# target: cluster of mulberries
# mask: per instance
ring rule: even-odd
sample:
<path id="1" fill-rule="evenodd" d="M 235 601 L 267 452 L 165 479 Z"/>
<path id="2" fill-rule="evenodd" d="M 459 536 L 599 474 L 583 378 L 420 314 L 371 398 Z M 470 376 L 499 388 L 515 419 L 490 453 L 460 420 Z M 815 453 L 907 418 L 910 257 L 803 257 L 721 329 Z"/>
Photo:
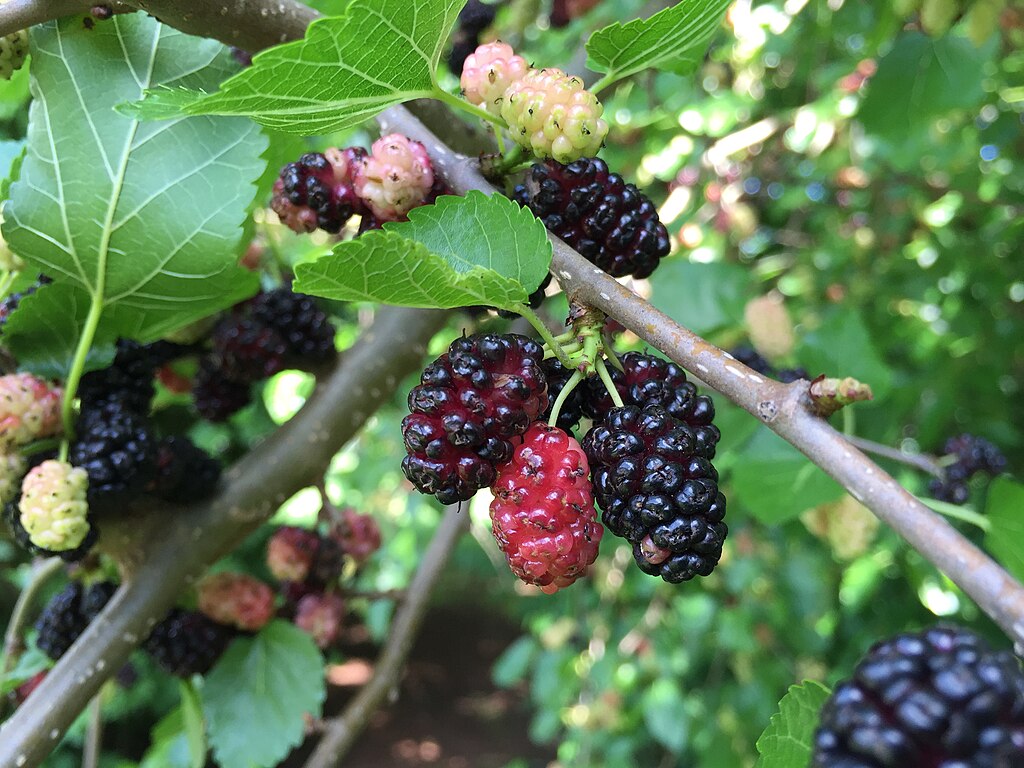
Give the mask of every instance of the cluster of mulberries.
<path id="1" fill-rule="evenodd" d="M 547 229 L 564 240 L 590 261 L 614 277 L 630 275 L 640 279 L 650 276 L 670 250 L 670 239 L 653 203 L 633 185 L 625 183 L 621 176 L 610 172 L 606 163 L 598 158 L 585 157 L 564 165 L 552 159 L 535 164 L 526 183 L 516 187 L 513 197 L 521 205 L 528 208 L 543 221 Z"/>
<path id="2" fill-rule="evenodd" d="M 807 370 L 801 367 L 781 369 L 776 368 L 765 358 L 750 346 L 739 346 L 729 351 L 730 355 L 739 362 L 758 373 L 774 378 L 783 383 L 790 383 L 801 380 L 809 380 L 811 376 Z"/>
<path id="3" fill-rule="evenodd" d="M 969 480 L 978 474 L 994 477 L 1007 471 L 1007 460 L 999 448 L 986 439 L 970 434 L 965 433 L 947 440 L 942 451 L 944 456 L 954 457 L 954 462 L 944 468 L 944 477 L 931 479 L 929 486 L 929 493 L 933 498 L 955 504 L 965 504 L 970 496 Z"/>
<path id="4" fill-rule="evenodd" d="M 448 353 L 429 365 L 409 397 L 410 415 L 402 422 L 406 448 L 403 470 L 415 487 L 447 504 L 470 499 L 480 487 L 490 486 L 494 499 L 491 508 L 492 531 L 513 572 L 524 581 L 552 592 L 573 582 L 594 562 L 603 529 L 596 518 L 594 499 L 604 511 L 603 521 L 612 533 L 629 540 L 640 569 L 674 583 L 710 573 L 720 559 L 726 533 L 724 496 L 718 491 L 718 475 L 711 462 L 721 433 L 713 424 L 714 406 L 709 397 L 699 395 L 678 366 L 648 355 L 628 354 L 611 376 L 625 407 L 616 408 L 600 381 L 585 381 L 562 400 L 555 428 L 538 421 L 551 418 L 551 407 L 573 374 L 556 360 L 542 360 L 534 343 L 517 336 L 480 335 L 454 341 Z M 580 447 L 570 432 L 585 414 L 595 421 Z"/>
<path id="5" fill-rule="evenodd" d="M 283 287 L 259 295 L 238 305 L 217 324 L 211 335 L 211 350 L 201 358 L 193 389 L 195 404 L 199 414 L 210 421 L 223 421 L 249 403 L 252 385 L 292 365 L 315 365 L 331 359 L 335 355 L 334 326 L 312 298 Z"/>
<path id="6" fill-rule="evenodd" d="M 469 0 L 460 12 L 458 16 L 451 40 L 451 49 L 448 56 L 448 65 L 451 72 L 457 75 L 463 71 L 466 60 L 478 47 L 482 33 L 494 22 L 499 2 L 486 3 L 481 0 Z"/>
<path id="7" fill-rule="evenodd" d="M 283 223 L 297 233 L 311 232 L 318 228 L 336 235 L 354 214 L 361 217 L 360 231 L 378 228 L 386 221 L 402 221 L 413 208 L 434 202 L 445 190 L 440 181 L 435 178 L 432 165 L 423 145 L 399 134 L 389 134 L 375 141 L 368 152 L 362 148 L 329 149 L 323 153 L 308 153 L 295 162 L 284 166 L 274 186 L 270 205 Z"/>
<path id="8" fill-rule="evenodd" d="M 320 648 L 326 649 L 334 645 L 340 636 L 346 607 L 343 599 L 335 590 L 347 559 L 358 568 L 381 546 L 380 530 L 373 517 L 346 508 L 336 514 L 326 534 L 313 530 L 291 526 L 278 528 L 268 542 L 267 565 L 272 575 L 278 580 L 285 603 L 285 612 L 299 628 L 308 633 Z"/>
<path id="9" fill-rule="evenodd" d="M 943 766 L 1024 766 L 1024 680 L 1019 661 L 1009 652 L 994 652 L 983 639 L 967 629 L 946 625 L 915 633 L 902 634 L 874 646 L 858 664 L 851 679 L 839 683 L 825 704 L 814 739 L 811 768 L 834 768 L 838 766 L 862 766 L 873 768 L 929 768 Z"/>
<path id="10" fill-rule="evenodd" d="M 586 89 L 582 80 L 555 68 L 535 69 L 530 67 L 505 44 L 499 42 L 482 45 L 466 59 L 460 82 L 464 96 L 471 103 L 502 117 L 514 140 L 540 158 L 552 158 L 558 162 L 567 163 L 596 153 L 607 135 L 609 127 L 603 117 L 603 107 L 596 97 Z"/>

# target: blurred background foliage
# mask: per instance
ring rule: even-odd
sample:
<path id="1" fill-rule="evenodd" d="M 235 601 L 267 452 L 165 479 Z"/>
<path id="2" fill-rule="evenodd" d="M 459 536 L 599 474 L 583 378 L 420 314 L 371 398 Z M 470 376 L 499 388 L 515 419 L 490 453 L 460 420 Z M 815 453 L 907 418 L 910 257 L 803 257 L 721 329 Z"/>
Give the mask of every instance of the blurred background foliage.
<path id="1" fill-rule="evenodd" d="M 939 453 L 946 438 L 967 430 L 997 442 L 1017 469 L 1024 454 L 1024 297 L 1022 131 L 1024 100 L 1024 12 L 997 3 L 989 23 L 954 9 L 946 27 L 922 22 L 914 3 L 883 0 L 737 0 L 696 77 L 644 73 L 603 96 L 612 130 L 603 154 L 610 166 L 656 200 L 676 242 L 654 278 L 634 286 L 658 307 L 726 349 L 753 341 L 776 366 L 859 378 L 873 385 L 875 400 L 836 420 L 839 429 L 911 453 Z M 529 738 L 562 766 L 754 766 L 755 742 L 788 686 L 805 678 L 835 683 L 875 639 L 946 618 L 976 627 L 1002 646 L 1007 642 L 959 591 L 807 461 L 746 413 L 716 398 L 722 441 L 716 462 L 729 500 L 730 535 L 722 564 L 710 578 L 673 586 L 641 574 L 622 541 L 606 536 L 593 576 L 551 597 L 523 588 L 508 572 L 489 536 L 485 493 L 469 504 L 475 534 L 463 541 L 438 593 L 438 606 L 500 616 L 510 629 L 492 675 L 495 685 L 519 693 L 530 714 Z M 401 417 L 411 378 L 333 463 L 322 489 L 308 488 L 282 506 L 275 521 L 313 525 L 323 498 L 376 516 L 385 545 L 354 578 L 358 589 L 393 589 L 406 585 L 441 513 L 433 502 L 413 493 L 399 471 Z M 105 692 L 106 766 L 176 765 L 173 726 L 149 732 L 176 705 L 176 685 L 137 658 L 128 676 Z M 667 4 L 604 0 L 562 29 L 550 29 L 542 1 L 509 0 L 488 36 L 510 40 L 530 62 L 580 72 L 588 32 Z M 311 376 L 287 371 L 268 382 L 260 399 L 225 425 L 195 424 L 194 439 L 230 460 L 292 415 L 312 389 Z M 261 208 L 254 211 L 254 248 L 272 280 L 330 245 L 324 236 L 296 237 Z M 15 157 L 25 128 L 26 78 L 22 72 L 0 88 L 0 163 Z M 262 202 L 280 166 L 305 151 L 372 141 L 373 125 L 359 132 L 306 139 L 273 135 Z M 387 634 L 390 603 L 354 600 L 351 624 L 377 643 Z M 350 345 L 372 318 L 372 307 L 337 307 L 340 347 Z M 7 610 L 28 571 L 14 549 L 0 542 L 6 577 L 0 599 Z M 261 575 L 264 530 L 222 565 Z M 437 354 L 463 329 L 504 326 L 507 321 L 458 315 L 433 344 Z M 47 766 L 76 766 L 83 730 L 80 723 Z M 928 477 L 918 470 L 881 460 L 909 490 L 924 495 Z M 161 393 L 165 418 L 190 418 L 186 397 Z M 565 302 L 553 298 L 544 307 L 553 323 L 560 323 Z M 984 512 L 987 489 L 978 487 L 968 508 Z M 969 537 L 982 541 L 980 527 L 954 520 Z M 523 757 L 512 766 L 544 765 L 548 760 Z M 314 4 L 329 12 L 340 5 L 324 0 Z M 627 332 L 621 347 L 640 346 Z"/>

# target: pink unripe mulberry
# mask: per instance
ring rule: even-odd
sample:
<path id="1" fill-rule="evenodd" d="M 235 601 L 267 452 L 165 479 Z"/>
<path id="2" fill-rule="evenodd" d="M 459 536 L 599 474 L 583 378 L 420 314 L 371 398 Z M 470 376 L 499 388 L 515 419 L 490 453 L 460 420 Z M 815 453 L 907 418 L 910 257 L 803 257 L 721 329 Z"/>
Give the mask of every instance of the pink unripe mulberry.
<path id="1" fill-rule="evenodd" d="M 492 532 L 515 575 L 525 582 L 539 586 L 544 592 L 552 593 L 575 582 L 596 559 L 603 529 L 597 518 L 590 484 L 587 458 L 578 442 L 563 430 L 537 422 L 527 431 L 509 463 L 499 468 L 498 477 L 491 489 L 494 496 L 490 509 Z"/>
<path id="2" fill-rule="evenodd" d="M 310 573 L 320 547 L 320 538 L 316 532 L 302 528 L 291 526 L 285 526 L 277 529 L 268 542 L 267 557 L 267 564 L 270 571 L 277 580 L 284 582 L 304 582 Z"/>
<path id="3" fill-rule="evenodd" d="M 396 221 L 404 219 L 410 210 L 426 203 L 434 182 L 434 174 L 430 160 L 424 145 L 399 134 L 392 134 L 379 138 L 372 146 L 371 151 L 356 170 L 354 185 L 356 193 L 379 221 Z"/>
<path id="4" fill-rule="evenodd" d="M 346 508 L 340 511 L 340 519 L 333 524 L 330 530 L 330 537 L 337 543 L 344 554 L 353 559 L 358 565 L 363 563 L 381 546 L 381 534 L 380 529 L 375 518 L 370 515 L 361 515 L 351 508 Z"/>
<path id="5" fill-rule="evenodd" d="M 28 444 L 39 439 L 57 435 L 62 431 L 61 413 L 62 389 L 51 386 L 43 380 L 28 373 L 19 373 L 0 376 L 0 450 L 5 451 Z"/>
<path id="6" fill-rule="evenodd" d="M 339 639 L 345 610 L 345 604 L 341 597 L 334 594 L 309 594 L 300 599 L 297 606 L 294 621 L 295 625 L 310 635 L 319 648 L 325 649 L 333 645 Z"/>
<path id="7" fill-rule="evenodd" d="M 198 587 L 198 606 L 200 611 L 217 623 L 234 626 L 243 631 L 257 631 L 270 621 L 274 614 L 274 593 L 268 585 L 246 574 L 232 573 L 218 573 L 205 578 Z"/>
<path id="8" fill-rule="evenodd" d="M 461 86 L 465 99 L 474 105 L 480 106 L 496 116 L 500 115 L 505 93 L 509 86 L 526 75 L 530 68 L 525 59 L 515 54 L 511 46 L 499 41 L 481 44 L 475 51 L 466 58 L 461 77 Z"/>
<path id="9" fill-rule="evenodd" d="M 512 83 L 505 93 L 501 113 L 515 141 L 541 158 L 550 157 L 563 164 L 594 155 L 600 149 L 608 132 L 608 124 L 602 119 L 603 107 L 594 95 L 586 90 L 582 80 L 554 68 L 532 69 L 522 78 Z"/>

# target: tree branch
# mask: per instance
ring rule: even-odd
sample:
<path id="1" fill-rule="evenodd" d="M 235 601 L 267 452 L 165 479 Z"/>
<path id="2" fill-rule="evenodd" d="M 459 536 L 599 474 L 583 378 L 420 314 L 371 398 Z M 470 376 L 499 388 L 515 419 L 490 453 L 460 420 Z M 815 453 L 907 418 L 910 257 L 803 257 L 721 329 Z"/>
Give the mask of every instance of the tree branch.
<path id="1" fill-rule="evenodd" d="M 332 768 L 340 763 L 368 722 L 371 715 L 380 707 L 399 684 L 401 674 L 428 605 L 429 598 L 459 538 L 468 529 L 470 521 L 469 513 L 445 509 L 443 518 L 412 579 L 407 592 L 392 621 L 388 637 L 377 663 L 373 678 L 363 687 L 338 718 L 326 722 L 322 739 L 304 768 Z"/>
<path id="2" fill-rule="evenodd" d="M 299 413 L 230 469 L 216 498 L 195 506 L 158 508 L 122 529 L 104 529 L 103 542 L 126 556 L 125 581 L 103 611 L 50 672 L 32 695 L 0 729 L 0 766 L 38 766 L 105 681 L 126 663 L 130 654 L 175 602 L 184 584 L 194 582 L 208 565 L 229 551 L 271 515 L 283 501 L 320 475 L 336 452 L 394 392 L 402 379 L 420 366 L 429 340 L 445 321 L 445 313 L 385 307 Z"/>
<path id="3" fill-rule="evenodd" d="M 679 324 L 593 265 L 557 237 L 549 234 L 554 249 L 552 271 L 568 295 L 600 309 L 750 413 L 805 454 L 963 589 L 1017 643 L 1024 644 L 1024 587 L 946 521 L 915 498 L 832 427 L 811 412 L 806 383 L 781 384 L 761 376 Z M 402 133 L 424 144 L 451 190 L 460 194 L 476 189 L 492 195 L 496 190 L 482 177 L 472 161 L 453 152 L 402 107 L 392 107 L 378 118 L 384 131 Z"/>
<path id="4" fill-rule="evenodd" d="M 906 453 L 897 448 L 885 445 L 856 436 L 847 436 L 847 440 L 853 445 L 862 451 L 895 461 L 926 472 L 940 478 L 945 475 L 942 466 L 931 457 L 924 454 L 914 454 Z"/>

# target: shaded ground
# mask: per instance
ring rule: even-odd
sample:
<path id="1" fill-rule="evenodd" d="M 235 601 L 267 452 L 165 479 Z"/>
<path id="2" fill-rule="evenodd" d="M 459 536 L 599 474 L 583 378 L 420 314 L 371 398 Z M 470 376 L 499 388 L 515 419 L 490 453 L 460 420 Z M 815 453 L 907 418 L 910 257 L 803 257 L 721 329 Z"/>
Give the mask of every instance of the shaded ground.
<path id="1" fill-rule="evenodd" d="M 398 701 L 377 712 L 343 765 L 347 768 L 405 768 L 413 766 L 445 768 L 501 768 L 517 758 L 524 767 L 542 768 L 555 758 L 553 749 L 534 746 L 528 738 L 529 716 L 524 692 L 496 689 L 490 678 L 491 666 L 507 645 L 518 635 L 518 629 L 499 618 L 469 607 L 464 611 L 449 607 L 430 610 L 412 652 Z M 374 650 L 367 645 L 348 648 L 349 662 L 332 670 L 332 678 L 343 685 L 331 686 L 326 712 L 337 712 L 371 673 Z M 287 766 L 299 766 L 311 749 L 312 744 L 292 755 Z"/>

